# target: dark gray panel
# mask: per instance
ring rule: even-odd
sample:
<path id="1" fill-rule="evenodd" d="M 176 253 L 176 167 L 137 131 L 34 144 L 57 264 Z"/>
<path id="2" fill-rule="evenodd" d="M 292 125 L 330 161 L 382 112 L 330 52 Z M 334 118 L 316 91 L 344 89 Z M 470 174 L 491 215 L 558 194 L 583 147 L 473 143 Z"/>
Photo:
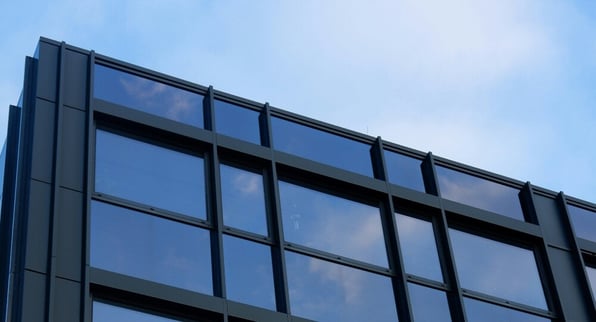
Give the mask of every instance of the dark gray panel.
<path id="1" fill-rule="evenodd" d="M 26 250 L 26 263 L 25 268 L 45 273 L 47 270 L 47 261 L 49 238 L 49 222 L 51 207 L 51 185 L 34 180 L 31 180 L 30 192 L 29 209 Z"/>
<path id="2" fill-rule="evenodd" d="M 569 244 L 568 224 L 563 221 L 563 217 L 560 213 L 556 200 L 538 195 L 534 194 L 534 202 L 539 223 L 542 229 L 543 235 L 547 243 L 551 245 L 554 245 L 568 249 L 571 247 Z"/>
<path id="3" fill-rule="evenodd" d="M 85 160 L 86 150 L 85 146 L 86 136 L 86 113 L 73 108 L 63 107 L 63 111 L 61 155 L 61 163 L 60 182 L 61 186 L 67 187 L 79 191 L 83 191 L 84 178 L 85 172 Z"/>
<path id="4" fill-rule="evenodd" d="M 37 96 L 52 101 L 56 101 L 58 73 L 59 51 L 59 46 L 54 45 L 43 42 L 39 42 L 38 82 L 37 85 Z"/>
<path id="5" fill-rule="evenodd" d="M 53 315 L 53 321 L 68 322 L 80 322 L 80 285 L 79 283 L 59 278 L 55 278 L 54 306 Z"/>
<path id="6" fill-rule="evenodd" d="M 87 75 L 88 65 L 88 56 L 86 55 L 68 50 L 66 50 L 65 54 L 64 77 L 62 93 L 63 93 L 63 103 L 69 106 L 85 110 L 87 103 L 87 87 L 88 79 Z"/>
<path id="7" fill-rule="evenodd" d="M 57 225 L 55 230 L 56 252 L 56 275 L 77 281 L 80 281 L 80 277 L 82 264 L 82 241 L 84 209 L 84 194 L 70 190 L 59 188 L 57 220 Z"/>
<path id="8" fill-rule="evenodd" d="M 22 307 L 22 316 L 21 321 L 44 321 L 45 307 L 46 279 L 46 275 L 25 270 L 24 273 L 23 298 Z"/>
<path id="9" fill-rule="evenodd" d="M 37 99 L 35 109 L 35 125 L 33 136 L 33 143 L 31 177 L 35 179 L 50 183 L 52 180 L 53 156 L 54 147 L 55 115 L 55 107 L 54 103 L 39 99 Z"/>

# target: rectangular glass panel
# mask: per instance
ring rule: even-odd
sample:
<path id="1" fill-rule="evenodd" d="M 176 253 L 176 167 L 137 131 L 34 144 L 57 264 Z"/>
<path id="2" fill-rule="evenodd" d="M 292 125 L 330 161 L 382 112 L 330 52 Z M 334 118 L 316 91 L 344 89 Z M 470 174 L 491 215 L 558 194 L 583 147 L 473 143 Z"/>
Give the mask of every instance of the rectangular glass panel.
<path id="1" fill-rule="evenodd" d="M 295 315 L 322 322 L 354 322 L 369 321 L 382 322 L 397 321 L 397 316 L 391 282 L 390 278 L 298 254 L 285 251 L 291 313 Z"/>
<path id="2" fill-rule="evenodd" d="M 286 241 L 299 244 L 378 265 L 387 268 L 387 256 L 381 223 L 380 212 L 379 208 L 374 207 L 285 182 L 279 181 L 280 196 L 284 235 Z"/>
<path id="3" fill-rule="evenodd" d="M 112 305 L 96 301 L 93 301 L 93 322 L 133 322 L 157 322 L 182 321 L 167 318 L 160 316 L 126 308 Z"/>
<path id="4" fill-rule="evenodd" d="M 574 227 L 575 234 L 579 237 L 593 241 L 596 241 L 596 213 L 576 206 L 568 205 L 567 208 L 568 209 L 571 221 Z"/>
<path id="5" fill-rule="evenodd" d="M 259 112 L 219 100 L 214 100 L 215 118 L 216 128 L 217 132 L 226 135 L 247 141 L 256 144 L 260 144 Z"/>
<path id="6" fill-rule="evenodd" d="M 414 322 L 444 322 L 451 321 L 450 312 L 446 294 L 441 291 L 411 283 L 408 283 L 408 287 Z"/>
<path id="7" fill-rule="evenodd" d="M 388 176 L 388 180 L 392 183 L 425 193 L 425 188 L 421 168 L 422 161 L 411 157 L 390 151 L 385 150 L 384 154 Z"/>
<path id="8" fill-rule="evenodd" d="M 100 130 L 96 130 L 95 191 L 160 208 L 204 219 L 206 218 L 204 168 L 204 163 L 202 158 Z"/>
<path id="9" fill-rule="evenodd" d="M 207 294 L 212 294 L 212 282 L 209 232 L 203 229 L 124 208 L 92 200 L 91 207 L 90 258 L 91 266 L 118 273 Z"/>
<path id="10" fill-rule="evenodd" d="M 272 129 L 274 145 L 275 149 L 326 164 L 371 177 L 373 176 L 370 147 L 369 145 L 326 132 L 285 120 L 280 118 L 272 117 Z"/>
<path id="11" fill-rule="evenodd" d="M 267 228 L 263 179 L 262 175 L 221 164 L 220 169 L 224 225 L 241 229 L 263 235 L 268 235 Z"/>
<path id="12" fill-rule="evenodd" d="M 118 70 L 96 64 L 94 72 L 94 97 L 100 99 L 152 114 L 176 121 L 203 128 L 203 96 L 199 94 L 188 91 Z"/>
<path id="13" fill-rule="evenodd" d="M 225 271 L 227 294 L 228 299 L 272 310 L 276 310 L 275 292 L 273 282 L 273 274 L 271 258 L 271 249 L 267 246 L 238 238 L 223 235 L 225 266 Z"/>
<path id="14" fill-rule="evenodd" d="M 487 303 L 469 298 L 464 298 L 464 303 L 467 319 L 468 322 L 540 322 L 548 322 L 552 320 L 545 318 L 500 306 Z"/>
<path id="15" fill-rule="evenodd" d="M 463 288 L 488 294 L 494 296 L 543 309 L 547 309 L 544 293 L 533 251 L 492 240 L 453 229 L 449 229 L 450 236 L 460 283 Z"/>
<path id="16" fill-rule="evenodd" d="M 511 187 L 460 172 L 443 167 L 437 166 L 436 169 L 440 189 L 441 197 L 451 200 L 469 205 L 523 221 L 524 217 L 519 198 L 519 190 Z"/>
<path id="17" fill-rule="evenodd" d="M 590 267 L 586 267 L 586 271 L 591 289 L 593 297 L 593 299 L 596 299 L 596 268 Z"/>
<path id="18" fill-rule="evenodd" d="M 399 238 L 405 269 L 407 273 L 438 281 L 443 281 L 434 234 L 432 222 L 430 222 L 397 213 L 396 215 Z"/>

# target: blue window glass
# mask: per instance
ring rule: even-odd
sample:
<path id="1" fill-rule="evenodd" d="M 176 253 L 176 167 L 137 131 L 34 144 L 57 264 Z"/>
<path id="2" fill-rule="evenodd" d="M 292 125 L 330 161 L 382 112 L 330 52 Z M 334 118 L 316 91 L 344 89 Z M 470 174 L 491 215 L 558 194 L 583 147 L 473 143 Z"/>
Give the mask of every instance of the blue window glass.
<path id="1" fill-rule="evenodd" d="M 286 241 L 299 244 L 378 265 L 387 267 L 387 257 L 382 228 L 379 208 L 371 206 L 334 196 L 285 182 L 280 181 L 279 185 L 284 234 Z"/>
<path id="2" fill-rule="evenodd" d="M 479 208 L 520 220 L 524 220 L 523 212 L 521 206 L 519 198 L 519 190 L 511 187 L 453 170 L 438 166 L 436 168 L 439 184 L 441 196 L 444 198 Z"/>
<path id="3" fill-rule="evenodd" d="M 94 72 L 94 97 L 100 99 L 152 114 L 176 121 L 203 128 L 203 96 L 201 95 L 145 78 L 96 64 Z"/>
<path id="4" fill-rule="evenodd" d="M 443 281 L 433 229 L 432 223 L 427 221 L 400 214 L 396 214 L 398 232 L 401 249 L 406 272 L 412 274 L 438 281 Z"/>
<path id="5" fill-rule="evenodd" d="M 476 300 L 469 298 L 464 298 L 464 304 L 468 322 L 504 322 L 502 321 L 511 322 L 547 322 L 552 320 L 518 311 Z"/>
<path id="6" fill-rule="evenodd" d="M 118 273 L 207 294 L 212 294 L 212 283 L 209 234 L 207 230 L 101 202 L 93 201 L 91 205 L 90 259 L 91 266 Z"/>
<path id="7" fill-rule="evenodd" d="M 96 148 L 95 191 L 160 208 L 200 218 L 206 218 L 204 171 L 204 163 L 202 158 L 118 135 L 97 129 L 96 134 Z"/>
<path id="8" fill-rule="evenodd" d="M 590 267 L 586 267 L 586 271 L 588 278 L 590 286 L 593 296 L 594 299 L 596 299 L 596 268 Z"/>
<path id="9" fill-rule="evenodd" d="M 271 257 L 271 252 L 270 247 L 242 239 L 224 235 L 223 240 L 224 245 L 225 271 L 227 294 L 227 298 L 236 301 L 272 310 L 276 310 L 275 294 L 273 282 L 273 275 Z"/>
<path id="10" fill-rule="evenodd" d="M 121 321 L 132 322 L 157 322 L 180 321 L 148 313 L 108 304 L 96 301 L 93 301 L 93 322 L 117 322 Z"/>
<path id="11" fill-rule="evenodd" d="M 267 235 L 267 227 L 265 205 L 265 201 L 262 175 L 221 164 L 220 167 L 221 185 L 223 206 L 223 217 L 225 225 L 263 235 Z"/>
<path id="12" fill-rule="evenodd" d="M 534 253 L 530 250 L 506 244 L 453 229 L 449 229 L 449 232 L 455 259 L 457 271 L 461 285 L 464 288 L 543 309 L 547 309 L 544 293 L 538 271 Z"/>
<path id="13" fill-rule="evenodd" d="M 425 188 L 421 168 L 421 160 L 397 153 L 385 150 L 384 153 L 388 176 L 388 180 L 392 183 L 425 193 Z"/>
<path id="14" fill-rule="evenodd" d="M 226 135 L 256 144 L 260 144 L 259 113 L 253 110 L 219 100 L 214 100 L 215 118 L 216 128 L 217 132 Z"/>
<path id="15" fill-rule="evenodd" d="M 449 308 L 447 298 L 445 293 L 441 291 L 411 283 L 408 284 L 410 300 L 413 316 L 413 321 L 418 322 L 444 322 L 451 321 Z"/>
<path id="16" fill-rule="evenodd" d="M 397 321 L 397 316 L 390 278 L 386 277 L 290 252 L 285 252 L 290 302 L 291 314 L 322 322 L 359 322 L 363 321 L 390 322 Z"/>
<path id="17" fill-rule="evenodd" d="M 370 149 L 369 145 L 326 132 L 275 117 L 272 117 L 272 129 L 274 145 L 275 149 L 326 164 L 368 176 L 373 176 Z"/>
<path id="18" fill-rule="evenodd" d="M 594 241 L 596 241 L 596 213 L 585 209 L 570 205 L 567 206 L 570 217 L 572 223 L 574 227 L 575 232 L 578 237 Z"/>

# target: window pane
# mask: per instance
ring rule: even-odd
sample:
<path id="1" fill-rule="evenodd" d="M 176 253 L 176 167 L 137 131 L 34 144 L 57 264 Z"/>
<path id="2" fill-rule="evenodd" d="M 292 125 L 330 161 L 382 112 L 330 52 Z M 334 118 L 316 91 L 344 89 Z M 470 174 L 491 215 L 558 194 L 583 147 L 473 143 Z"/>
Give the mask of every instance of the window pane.
<path id="1" fill-rule="evenodd" d="M 524 220 L 524 218 L 518 194 L 519 190 L 500 184 L 439 166 L 436 167 L 441 195 L 444 198 L 476 207 L 520 220 Z"/>
<path id="2" fill-rule="evenodd" d="M 444 292 L 425 287 L 415 284 L 409 283 L 408 285 L 411 305 L 413 313 L 413 322 L 444 322 L 451 321 L 450 313 L 446 295 Z"/>
<path id="3" fill-rule="evenodd" d="M 212 283 L 209 234 L 206 230 L 177 222 L 96 201 L 92 201 L 91 206 L 91 234 L 90 257 L 92 266 L 110 271 L 190 290 L 208 294 L 212 294 Z"/>
<path id="4" fill-rule="evenodd" d="M 226 279 L 227 295 L 228 299 L 273 310 L 276 310 L 275 294 L 273 282 L 273 275 L 271 257 L 271 249 L 267 246 L 263 245 L 230 236 L 224 235 L 224 241 L 225 273 Z"/>
<path id="5" fill-rule="evenodd" d="M 410 157 L 397 153 L 385 150 L 384 153 L 388 174 L 388 180 L 392 183 L 406 187 L 418 191 L 425 192 L 425 188 L 421 168 L 421 160 Z"/>
<path id="6" fill-rule="evenodd" d="M 596 299 L 596 268 L 590 267 L 586 267 L 586 270 L 588 277 L 592 293 L 594 298 Z"/>
<path id="7" fill-rule="evenodd" d="M 201 95 L 158 82 L 121 71 L 96 64 L 94 74 L 94 97 L 107 101 L 187 124 L 203 128 L 203 96 Z"/>
<path id="8" fill-rule="evenodd" d="M 547 322 L 552 320 L 541 317 L 510 309 L 480 301 L 468 298 L 464 298 L 464 303 L 467 319 L 468 322 L 504 322 L 502 321 L 511 322 Z"/>
<path id="9" fill-rule="evenodd" d="M 274 145 L 275 149 L 326 164 L 372 177 L 373 173 L 370 154 L 371 147 L 369 145 L 326 132 L 305 126 L 278 118 L 272 117 L 272 129 Z"/>
<path id="10" fill-rule="evenodd" d="M 164 209 L 200 218 L 206 218 L 204 175 L 204 164 L 201 158 L 100 130 L 96 130 L 96 157 L 95 190 L 101 192 Z"/>
<path id="11" fill-rule="evenodd" d="M 293 315 L 301 316 L 321 322 L 359 322 L 364 321 L 389 322 L 398 321 L 392 289 L 392 284 L 390 278 L 290 252 L 286 252 L 286 263 L 290 302 L 291 310 Z"/>
<path id="12" fill-rule="evenodd" d="M 380 217 L 380 210 L 377 208 L 281 181 L 279 183 L 284 235 L 287 241 L 299 244 L 382 266 L 387 267 L 387 257 Z"/>
<path id="13" fill-rule="evenodd" d="M 218 100 L 214 100 L 216 129 L 218 133 L 220 133 L 256 144 L 260 144 L 259 113 L 253 110 Z"/>
<path id="14" fill-rule="evenodd" d="M 132 322 L 157 322 L 180 321 L 138 311 L 95 301 L 93 303 L 93 322 L 117 322 L 121 321 Z"/>
<path id="15" fill-rule="evenodd" d="M 485 293 L 494 296 L 547 310 L 547 308 L 534 254 L 531 250 L 526 249 L 506 244 L 453 229 L 449 229 L 459 279 L 463 288 Z"/>
<path id="16" fill-rule="evenodd" d="M 267 235 L 267 227 L 265 205 L 263 182 L 262 175 L 221 164 L 220 167 L 221 185 L 223 206 L 223 217 L 225 225 L 241 229 L 263 235 Z"/>
<path id="17" fill-rule="evenodd" d="M 578 237 L 594 241 L 596 241 L 596 213 L 588 210 L 570 205 L 568 205 L 567 208 L 569 212 L 570 218 L 574 227 L 574 231 Z"/>
<path id="18" fill-rule="evenodd" d="M 438 281 L 443 281 L 433 229 L 432 223 L 427 221 L 400 214 L 396 214 L 398 232 L 401 249 L 406 272 L 412 274 Z"/>

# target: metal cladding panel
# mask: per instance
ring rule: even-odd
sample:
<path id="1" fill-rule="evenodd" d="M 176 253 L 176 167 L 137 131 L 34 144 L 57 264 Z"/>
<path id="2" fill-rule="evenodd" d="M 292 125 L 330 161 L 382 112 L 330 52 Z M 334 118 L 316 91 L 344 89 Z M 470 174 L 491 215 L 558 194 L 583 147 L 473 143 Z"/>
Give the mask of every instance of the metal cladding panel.
<path id="1" fill-rule="evenodd" d="M 19 319 L 18 315 L 12 317 L 12 321 L 45 321 L 46 289 L 46 275 L 26 270 L 23 277 L 24 278 L 23 295 L 21 305 L 21 318 Z"/>
<path id="2" fill-rule="evenodd" d="M 38 75 L 37 80 L 37 97 L 52 101 L 57 101 L 57 95 L 59 67 L 59 47 L 55 45 L 40 41 L 38 51 L 39 49 Z"/>
<path id="3" fill-rule="evenodd" d="M 553 245 L 567 249 L 571 249 L 569 229 L 568 230 L 569 225 L 563 220 L 564 216 L 560 212 L 560 208 L 557 203 L 556 200 L 538 195 L 534 195 L 534 204 L 539 222 L 546 242 L 551 245 Z"/>
<path id="4" fill-rule="evenodd" d="M 26 242 L 24 246 L 26 249 L 26 256 L 25 269 L 29 269 L 42 273 L 47 273 L 48 257 L 49 230 L 51 207 L 51 185 L 46 183 L 40 182 L 35 180 L 31 180 L 29 202 L 29 208 L 27 224 Z"/>
<path id="5" fill-rule="evenodd" d="M 65 56 L 62 94 L 63 104 L 82 110 L 86 110 L 87 104 L 88 74 L 88 55 L 83 54 L 69 50 L 65 50 Z"/>
<path id="6" fill-rule="evenodd" d="M 61 170 L 59 174 L 60 178 L 59 182 L 60 186 L 69 188 L 78 191 L 83 191 L 85 179 L 86 171 L 85 157 L 86 153 L 86 138 L 87 134 L 86 125 L 86 113 L 77 109 L 66 107 L 62 107 L 62 121 L 60 153 Z"/>
<path id="7" fill-rule="evenodd" d="M 34 122 L 33 147 L 31 165 L 31 178 L 49 183 L 53 181 L 52 176 L 54 160 L 55 114 L 55 104 L 41 99 L 36 99 Z"/>
<path id="8" fill-rule="evenodd" d="M 80 283 L 60 278 L 56 278 L 55 283 L 55 293 L 53 303 L 53 321 L 68 322 L 80 322 L 81 287 Z"/>
<path id="9" fill-rule="evenodd" d="M 63 277 L 75 281 L 81 281 L 82 246 L 83 230 L 84 232 L 83 219 L 85 215 L 84 209 L 85 199 L 84 194 L 67 189 L 61 188 L 58 191 L 58 208 L 55 232 L 56 247 L 54 256 L 56 257 L 56 276 Z"/>

